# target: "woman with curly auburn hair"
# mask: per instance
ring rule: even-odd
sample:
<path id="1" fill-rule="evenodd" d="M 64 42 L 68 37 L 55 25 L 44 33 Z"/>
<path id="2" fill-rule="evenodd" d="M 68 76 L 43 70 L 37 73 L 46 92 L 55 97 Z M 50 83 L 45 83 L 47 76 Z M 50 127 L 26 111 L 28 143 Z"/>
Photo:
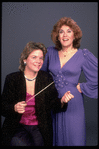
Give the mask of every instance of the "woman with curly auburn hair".
<path id="1" fill-rule="evenodd" d="M 73 47 L 75 48 L 79 48 L 80 47 L 80 43 L 82 36 L 82 32 L 80 28 L 76 23 L 77 22 L 73 22 L 75 21 L 70 18 L 62 17 L 64 18 L 62 18 L 54 25 L 51 35 L 52 40 L 56 46 L 57 50 L 61 50 L 62 48 L 62 46 L 59 40 L 58 41 L 59 32 L 60 28 L 64 25 L 69 26 L 71 28 L 74 33 L 75 40 L 74 38 L 73 43 Z"/>
<path id="2" fill-rule="evenodd" d="M 86 139 L 85 130 L 85 118 L 83 100 L 83 94 L 91 98 L 97 98 L 98 94 L 98 83 L 97 70 L 98 66 L 97 59 L 89 50 L 85 49 L 80 49 L 80 43 L 82 36 L 82 32 L 80 28 L 75 21 L 70 18 L 66 17 L 63 17 L 55 24 L 51 33 L 51 38 L 55 45 L 55 47 L 52 46 L 47 48 L 47 54 L 46 54 L 44 63 L 42 69 L 43 70 L 47 71 L 52 74 L 55 84 L 57 90 L 60 98 L 64 95 L 65 92 L 69 90 L 74 96 L 72 100 L 67 103 L 67 105 L 63 111 L 63 109 L 58 112 L 59 113 L 54 113 L 52 114 L 53 122 L 53 145 L 56 146 L 85 146 Z M 81 70 L 85 73 L 86 82 L 79 83 L 79 78 L 81 74 Z"/>

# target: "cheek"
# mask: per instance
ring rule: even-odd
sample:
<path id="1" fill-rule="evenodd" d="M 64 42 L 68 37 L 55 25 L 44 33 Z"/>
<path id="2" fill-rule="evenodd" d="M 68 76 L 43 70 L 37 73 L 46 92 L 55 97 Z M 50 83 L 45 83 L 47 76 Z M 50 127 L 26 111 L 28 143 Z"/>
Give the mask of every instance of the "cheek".
<path id="1" fill-rule="evenodd" d="M 75 40 L 74 39 L 74 35 L 71 35 L 70 38 L 71 41 Z"/>
<path id="2" fill-rule="evenodd" d="M 61 39 L 61 35 L 58 35 L 57 39 L 60 40 Z"/>
<path id="3" fill-rule="evenodd" d="M 74 32 L 71 36 L 71 38 L 73 41 L 75 37 L 74 36 Z"/>
<path id="4" fill-rule="evenodd" d="M 41 67 L 43 65 L 43 61 L 41 61 Z"/>
<path id="5" fill-rule="evenodd" d="M 58 40 L 61 42 L 62 37 L 60 36 L 58 36 Z"/>

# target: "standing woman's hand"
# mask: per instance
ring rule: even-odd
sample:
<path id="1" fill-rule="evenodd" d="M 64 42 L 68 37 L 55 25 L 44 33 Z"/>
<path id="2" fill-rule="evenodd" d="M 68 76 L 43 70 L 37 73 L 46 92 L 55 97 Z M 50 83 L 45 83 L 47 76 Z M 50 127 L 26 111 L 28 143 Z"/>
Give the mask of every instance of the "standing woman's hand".
<path id="1" fill-rule="evenodd" d="M 20 101 L 22 102 L 18 102 L 18 103 L 14 105 L 14 109 L 16 113 L 17 111 L 19 114 L 23 114 L 25 112 L 25 108 L 27 105 L 25 101 Z"/>
<path id="2" fill-rule="evenodd" d="M 80 87 L 80 83 L 78 83 L 78 85 L 76 87 L 81 94 L 82 92 Z"/>

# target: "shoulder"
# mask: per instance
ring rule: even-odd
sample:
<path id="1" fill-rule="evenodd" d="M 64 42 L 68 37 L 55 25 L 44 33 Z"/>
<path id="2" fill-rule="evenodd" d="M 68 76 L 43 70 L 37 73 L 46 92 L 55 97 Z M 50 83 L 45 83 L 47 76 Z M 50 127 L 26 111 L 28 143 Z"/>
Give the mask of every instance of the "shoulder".
<path id="1" fill-rule="evenodd" d="M 52 78 L 52 77 L 48 72 L 41 70 L 40 70 L 38 74 L 39 78 L 40 77 L 42 76 L 43 78 L 47 77 L 48 79 L 48 77 Z"/>
<path id="2" fill-rule="evenodd" d="M 97 66 L 98 64 L 98 60 L 94 55 L 94 54 L 87 49 L 81 49 L 83 50 L 79 49 L 80 55 L 80 59 L 83 59 L 83 63 L 84 65 L 89 64 L 93 64 Z"/>
<path id="3" fill-rule="evenodd" d="M 96 59 L 97 61 L 97 59 L 92 52 L 91 52 L 87 49 L 83 49 L 81 50 L 80 48 L 81 53 L 84 58 L 89 60 L 90 59 Z"/>
<path id="4" fill-rule="evenodd" d="M 84 60 L 88 59 L 86 58 L 92 53 L 87 49 L 78 49 L 79 54 L 79 58 Z"/>
<path id="5" fill-rule="evenodd" d="M 88 49 L 84 48 L 85 49 L 80 49 L 83 56 L 84 56 L 91 53 Z"/>
<path id="6" fill-rule="evenodd" d="M 85 49 L 79 49 L 79 51 L 82 55 L 82 56 L 86 57 L 88 55 L 93 55 L 94 57 L 93 53 L 88 50 L 89 49 L 83 48 Z"/>
<path id="7" fill-rule="evenodd" d="M 53 81 L 52 77 L 48 72 L 41 70 L 40 70 L 38 74 L 38 77 L 42 79 L 44 81 L 49 81 L 47 80 Z"/>
<path id="8" fill-rule="evenodd" d="M 16 71 L 18 72 L 14 72 L 7 75 L 7 77 L 18 77 L 22 75 L 24 73 L 21 71 Z"/>
<path id="9" fill-rule="evenodd" d="M 47 51 L 50 53 L 56 53 L 54 52 L 59 51 L 53 46 L 51 46 L 47 48 Z"/>
<path id="10" fill-rule="evenodd" d="M 22 71 L 19 71 L 11 73 L 6 76 L 6 79 L 11 80 L 16 80 L 20 78 L 22 75 L 23 77 L 23 72 Z"/>

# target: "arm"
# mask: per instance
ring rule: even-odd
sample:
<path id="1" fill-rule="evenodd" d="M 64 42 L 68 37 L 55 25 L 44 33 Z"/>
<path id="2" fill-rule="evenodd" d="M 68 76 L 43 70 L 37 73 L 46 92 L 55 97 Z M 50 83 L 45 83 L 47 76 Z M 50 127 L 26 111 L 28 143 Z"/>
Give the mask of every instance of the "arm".
<path id="1" fill-rule="evenodd" d="M 11 75 L 7 75 L 5 81 L 3 90 L 2 94 L 1 107 L 1 109 L 2 107 L 1 112 L 4 117 L 15 118 L 19 115 L 18 112 L 19 114 L 18 109 L 19 111 L 19 104 L 17 104 L 22 102 L 18 102 L 19 100 L 19 91 L 20 89 L 21 91 L 20 86 L 24 87 L 22 86 L 24 85 L 20 85 L 20 81 L 17 81 L 17 77 L 19 78 L 17 74 L 9 74 Z"/>
<path id="2" fill-rule="evenodd" d="M 49 52 L 47 51 L 44 61 L 43 65 L 41 69 L 42 70 L 48 72 L 49 59 Z"/>
<path id="3" fill-rule="evenodd" d="M 90 52 L 86 49 L 86 51 L 84 48 L 83 52 L 84 58 L 84 62 L 82 66 L 82 69 L 85 75 L 86 81 L 86 82 L 81 83 L 77 85 L 77 88 L 79 92 L 81 92 L 87 96 L 91 98 L 97 98 L 98 96 L 98 65 L 97 58 Z"/>
<path id="4" fill-rule="evenodd" d="M 50 98 L 49 97 L 50 101 L 50 105 L 51 109 L 53 109 L 55 111 L 60 110 L 58 109 L 63 108 L 63 106 L 67 103 L 73 98 L 75 97 L 69 92 L 71 91 L 67 91 L 62 98 L 59 99 L 58 97 L 58 93 L 55 87 L 55 84 L 53 84 L 48 90 L 48 94 Z M 50 80 L 52 80 L 53 81 L 51 77 Z"/>
<path id="5" fill-rule="evenodd" d="M 15 96 L 14 98 L 15 92 L 15 90 L 14 83 L 11 79 L 9 75 L 8 75 L 5 80 L 5 82 L 2 94 L 1 107 L 2 108 L 1 112 L 4 117 L 10 117 L 15 113 L 14 108 L 15 101 L 14 100 Z"/>

